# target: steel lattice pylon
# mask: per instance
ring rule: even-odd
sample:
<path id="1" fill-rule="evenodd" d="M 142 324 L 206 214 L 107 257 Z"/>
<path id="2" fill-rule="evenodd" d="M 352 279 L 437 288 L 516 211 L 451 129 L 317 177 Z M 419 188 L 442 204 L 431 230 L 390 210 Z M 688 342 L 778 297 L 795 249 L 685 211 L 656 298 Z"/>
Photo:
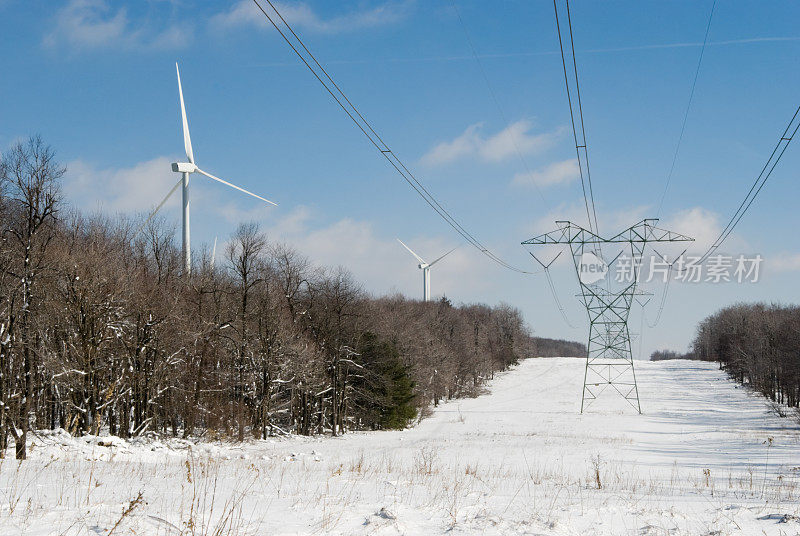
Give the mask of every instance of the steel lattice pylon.
<path id="1" fill-rule="evenodd" d="M 642 257 L 648 243 L 694 241 L 689 237 L 656 227 L 657 219 L 645 219 L 614 236 L 606 239 L 569 221 L 556 221 L 557 230 L 523 241 L 522 245 L 548 245 L 569 244 L 580 287 L 579 296 L 586 308 L 590 325 L 581 406 L 581 413 L 609 386 L 615 390 L 641 414 L 641 408 L 635 374 L 628 321 L 631 306 L 635 296 L 645 294 L 637 289 Z M 583 255 L 590 252 L 602 260 L 601 247 L 616 244 L 621 246 L 621 251 L 606 267 L 612 266 L 629 247 L 632 274 L 632 282 L 620 284 L 614 291 L 610 288 L 612 284 L 607 276 L 593 283 L 585 283 L 581 273 Z"/>

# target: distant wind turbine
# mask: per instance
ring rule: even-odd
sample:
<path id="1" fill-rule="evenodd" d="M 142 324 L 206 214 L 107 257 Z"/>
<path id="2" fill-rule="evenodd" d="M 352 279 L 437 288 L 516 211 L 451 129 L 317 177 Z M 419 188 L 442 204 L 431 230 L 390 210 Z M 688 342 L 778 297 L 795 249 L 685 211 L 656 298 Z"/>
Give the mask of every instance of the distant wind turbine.
<path id="1" fill-rule="evenodd" d="M 197 172 L 207 177 L 272 205 L 278 205 L 271 201 L 204 171 L 195 165 L 183 95 L 178 65 L 176 62 L 176 70 L 177 74 L 183 133 L 185 151 L 188 162 L 182 162 L 172 163 L 172 170 L 181 174 L 181 178 L 173 187 L 144 223 L 142 229 L 146 226 L 176 190 L 182 184 L 182 205 L 183 209 L 182 228 L 182 249 L 184 261 L 184 271 L 188 276 L 191 272 L 190 225 L 189 196 L 189 177 L 191 173 Z"/>
<path id="2" fill-rule="evenodd" d="M 427 263 L 404 243 L 398 238 L 398 242 L 416 258 L 419 262 L 418 268 L 422 270 L 423 274 L 423 298 L 425 302 L 430 301 L 430 268 L 435 264 L 457 249 L 457 246 L 435 260 L 431 263 Z"/>

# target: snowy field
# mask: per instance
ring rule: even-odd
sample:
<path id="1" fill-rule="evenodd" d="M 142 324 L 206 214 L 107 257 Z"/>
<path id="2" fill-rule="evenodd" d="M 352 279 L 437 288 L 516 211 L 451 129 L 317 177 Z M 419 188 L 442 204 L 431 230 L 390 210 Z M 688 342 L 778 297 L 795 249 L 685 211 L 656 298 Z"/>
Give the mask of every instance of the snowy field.
<path id="1" fill-rule="evenodd" d="M 400 432 L 357 433 L 340 438 L 296 438 L 235 444 L 192 444 L 179 440 L 125 442 L 115 438 L 70 438 L 64 433 L 38 434 L 26 463 L 7 458 L 0 467 L 0 535 L 139 535 L 407 534 L 670 535 L 800 535 L 800 433 L 791 420 L 773 416 L 765 402 L 726 379 L 715 364 L 683 361 L 640 363 L 637 368 L 644 415 L 638 415 L 607 392 L 608 403 L 578 415 L 584 361 L 577 359 L 532 359 L 495 378 L 485 396 L 444 404 L 413 429 Z"/>

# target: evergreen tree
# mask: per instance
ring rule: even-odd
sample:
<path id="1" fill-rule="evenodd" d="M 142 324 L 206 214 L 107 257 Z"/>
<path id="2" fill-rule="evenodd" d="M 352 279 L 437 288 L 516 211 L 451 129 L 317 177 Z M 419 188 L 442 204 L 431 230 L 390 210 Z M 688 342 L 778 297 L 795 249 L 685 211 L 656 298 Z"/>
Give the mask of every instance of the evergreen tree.
<path id="1" fill-rule="evenodd" d="M 390 429 L 403 429 L 417 416 L 417 410 L 414 403 L 414 383 L 409 373 L 409 367 L 403 364 L 396 342 L 381 340 L 372 331 L 363 334 L 359 351 L 361 364 L 372 373 L 363 376 L 359 391 L 362 404 L 370 411 L 373 428 Z"/>

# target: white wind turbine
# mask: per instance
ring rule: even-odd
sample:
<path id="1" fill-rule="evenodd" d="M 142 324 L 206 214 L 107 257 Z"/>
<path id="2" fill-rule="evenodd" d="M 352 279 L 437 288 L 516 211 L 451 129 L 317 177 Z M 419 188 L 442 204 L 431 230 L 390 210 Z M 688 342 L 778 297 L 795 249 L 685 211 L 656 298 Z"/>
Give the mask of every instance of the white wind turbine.
<path id="1" fill-rule="evenodd" d="M 425 302 L 430 301 L 430 268 L 435 264 L 454 251 L 459 247 L 457 246 L 435 260 L 431 263 L 427 263 L 404 243 L 398 238 L 398 242 L 416 258 L 419 262 L 418 268 L 422 270 L 423 274 L 423 298 Z"/>
<path id="2" fill-rule="evenodd" d="M 172 170 L 181 174 L 181 178 L 173 187 L 144 223 L 142 229 L 146 226 L 176 190 L 182 184 L 182 205 L 183 209 L 182 226 L 182 249 L 184 261 L 184 271 L 188 276 L 191 272 L 191 256 L 190 241 L 189 178 L 190 174 L 197 172 L 207 177 L 272 205 L 278 205 L 271 201 L 217 177 L 206 172 L 195 165 L 183 95 L 178 65 L 176 62 L 176 68 L 180 102 L 184 145 L 188 162 L 180 162 L 172 163 Z"/>

